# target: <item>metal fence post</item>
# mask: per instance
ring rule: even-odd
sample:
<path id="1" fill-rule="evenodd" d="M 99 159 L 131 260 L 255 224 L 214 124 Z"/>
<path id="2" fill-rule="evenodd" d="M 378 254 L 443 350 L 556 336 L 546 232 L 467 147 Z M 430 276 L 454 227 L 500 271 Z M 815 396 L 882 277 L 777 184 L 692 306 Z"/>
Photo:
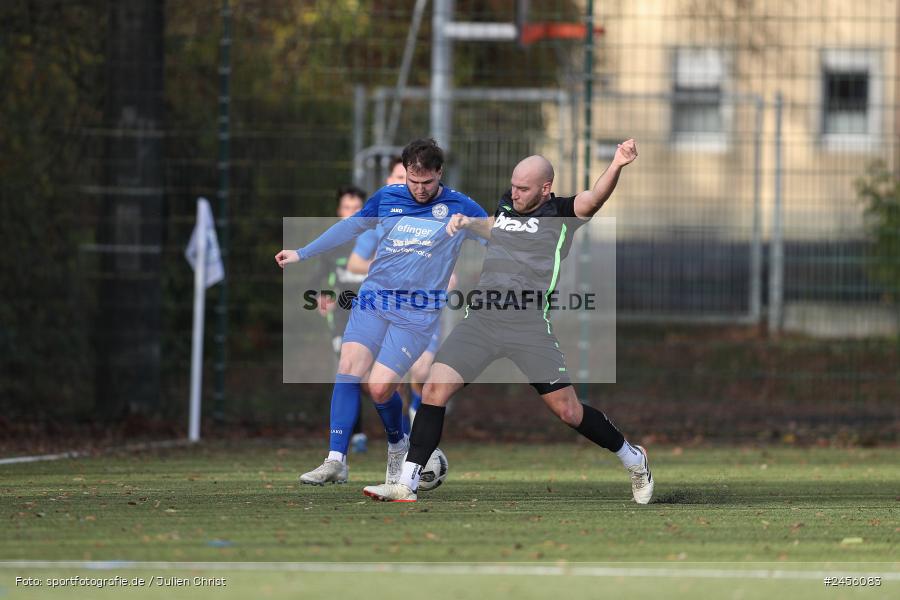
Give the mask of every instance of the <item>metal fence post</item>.
<path id="1" fill-rule="evenodd" d="M 778 334 L 781 329 L 783 317 L 784 252 L 783 241 L 782 161 L 782 140 L 783 96 L 779 91 L 775 97 L 774 187 L 774 192 L 770 239 L 769 258 L 770 262 L 769 283 L 768 330 L 771 335 Z"/>
<path id="2" fill-rule="evenodd" d="M 221 12 L 223 29 L 220 41 L 220 66 L 219 125 L 218 130 L 219 151 L 218 170 L 219 174 L 218 209 L 219 238 L 222 259 L 227 267 L 229 252 L 229 214 L 228 210 L 230 159 L 230 78 L 231 71 L 230 52 L 232 42 L 231 33 L 231 20 L 232 14 L 228 0 L 223 0 Z M 228 317 L 228 280 L 224 279 L 222 283 L 215 311 L 217 315 L 217 330 L 215 335 L 216 357 L 214 365 L 215 385 L 213 396 L 213 416 L 218 421 L 224 420 L 224 411 L 226 348 Z"/>
<path id="3" fill-rule="evenodd" d="M 430 96 L 430 130 L 433 137 L 446 153 L 450 148 L 451 96 L 453 64 L 452 59 L 452 40 L 446 35 L 445 28 L 448 22 L 452 22 L 454 6 L 453 0 L 435 0 L 433 8 L 432 34 L 431 81 Z"/>
<path id="4" fill-rule="evenodd" d="M 373 142 L 376 145 L 386 145 L 387 108 L 387 99 L 386 90 L 382 89 L 375 90 L 374 99 Z"/>
<path id="5" fill-rule="evenodd" d="M 365 86 L 358 84 L 354 86 L 353 136 L 352 137 L 353 156 L 355 157 L 363 150 L 365 143 L 366 92 Z M 358 179 L 358 173 L 354 168 L 354 184 L 358 186 L 362 186 L 362 181 Z"/>
<path id="6" fill-rule="evenodd" d="M 403 92 L 406 88 L 413 55 L 415 50 L 416 40 L 427 0 L 417 0 L 415 6 L 411 25 L 409 29 L 403 54 L 402 61 L 387 127 L 385 143 L 393 144 L 399 122 Z"/>
<path id="7" fill-rule="evenodd" d="M 584 136 L 584 189 L 591 189 L 591 172 L 592 114 L 594 33 L 594 11 L 593 0 L 588 0 L 586 8 L 585 22 L 586 26 L 584 68 L 584 119 L 585 123 Z M 579 352 L 579 368 L 576 376 L 580 382 L 579 391 L 582 396 L 587 396 L 587 387 L 585 382 L 589 376 L 589 357 L 591 344 L 590 321 L 585 310 L 579 314 L 580 327 Z M 579 292 L 584 293 L 589 290 L 585 273 L 590 266 L 590 258 L 591 246 L 589 233 L 586 227 L 583 232 L 579 255 Z"/>
<path id="8" fill-rule="evenodd" d="M 750 265 L 751 275 L 749 299 L 750 318 L 752 322 L 759 323 L 761 316 L 762 292 L 762 224 L 761 189 L 762 155 L 762 131 L 764 124 L 764 102 L 763 98 L 758 98 L 755 103 L 754 160 L 753 193 L 752 233 L 751 244 L 751 261 Z"/>

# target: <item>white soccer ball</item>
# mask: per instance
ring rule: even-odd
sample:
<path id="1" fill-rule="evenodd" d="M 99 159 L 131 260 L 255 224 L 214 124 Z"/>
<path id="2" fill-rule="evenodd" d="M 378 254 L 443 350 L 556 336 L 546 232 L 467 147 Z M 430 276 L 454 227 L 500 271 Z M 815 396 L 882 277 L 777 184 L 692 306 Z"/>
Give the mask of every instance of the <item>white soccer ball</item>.
<path id="1" fill-rule="evenodd" d="M 448 469 L 448 462 L 444 453 L 438 448 L 433 452 L 420 474 L 418 491 L 430 491 L 440 486 L 444 481 L 447 475 Z"/>

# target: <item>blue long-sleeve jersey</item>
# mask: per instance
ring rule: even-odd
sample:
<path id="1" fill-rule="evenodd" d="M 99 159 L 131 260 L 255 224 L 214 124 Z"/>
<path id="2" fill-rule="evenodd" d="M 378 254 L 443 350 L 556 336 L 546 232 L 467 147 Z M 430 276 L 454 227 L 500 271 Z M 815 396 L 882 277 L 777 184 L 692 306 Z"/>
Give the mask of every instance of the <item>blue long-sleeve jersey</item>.
<path id="1" fill-rule="evenodd" d="M 301 259 L 306 260 L 349 241 L 369 229 L 378 228 L 380 237 L 375 257 L 366 280 L 360 288 L 360 296 L 365 297 L 366 292 L 380 296 L 387 290 L 394 292 L 425 292 L 427 303 L 414 307 L 432 311 L 441 306 L 441 294 L 446 292 L 446 288 L 464 240 L 471 235 L 467 230 L 450 237 L 445 230 L 446 223 L 453 214 L 461 213 L 470 217 L 484 218 L 488 215 L 479 205 L 466 195 L 446 187 L 430 202 L 422 205 L 412 197 L 404 183 L 384 186 L 374 194 L 357 214 L 334 225 L 311 243 L 297 250 Z"/>

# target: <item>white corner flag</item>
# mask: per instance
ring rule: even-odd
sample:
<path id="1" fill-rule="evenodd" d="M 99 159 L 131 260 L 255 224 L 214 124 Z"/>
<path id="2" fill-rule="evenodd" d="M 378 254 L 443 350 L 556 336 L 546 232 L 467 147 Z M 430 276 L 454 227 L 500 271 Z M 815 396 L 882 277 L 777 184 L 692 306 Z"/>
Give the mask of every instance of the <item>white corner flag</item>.
<path id="1" fill-rule="evenodd" d="M 205 303 L 205 290 L 223 280 L 225 275 L 224 267 L 218 242 L 212 213 L 208 200 L 202 197 L 197 199 L 197 220 L 191 237 L 184 254 L 194 271 L 194 302 L 190 392 L 189 439 L 193 443 L 200 440 L 200 410 Z"/>
<path id="2" fill-rule="evenodd" d="M 205 271 L 205 287 L 210 287 L 224 279 L 224 266 L 222 260 L 216 232 L 212 212 L 208 200 L 202 197 L 197 200 L 197 220 L 187 247 L 185 251 L 185 257 L 195 272 Z M 205 238 L 206 242 L 205 248 L 200 248 L 199 240 Z M 198 262 L 203 262 L 205 269 L 198 271 L 197 266 Z M 205 254 L 205 261 L 198 260 Z"/>

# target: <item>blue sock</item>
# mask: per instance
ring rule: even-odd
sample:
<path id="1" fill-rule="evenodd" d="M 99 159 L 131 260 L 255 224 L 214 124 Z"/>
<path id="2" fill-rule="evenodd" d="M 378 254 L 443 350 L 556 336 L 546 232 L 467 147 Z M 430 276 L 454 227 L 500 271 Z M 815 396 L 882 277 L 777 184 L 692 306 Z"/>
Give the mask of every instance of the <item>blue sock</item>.
<path id="1" fill-rule="evenodd" d="M 400 442 L 403 438 L 404 433 L 402 419 L 403 415 L 402 404 L 402 400 L 398 392 L 395 391 L 391 398 L 386 402 L 382 404 L 375 403 L 376 408 L 385 428 L 389 443 L 395 443 Z"/>
<path id="2" fill-rule="evenodd" d="M 409 435 L 411 428 L 411 422 L 408 413 L 404 412 L 402 415 L 402 423 L 403 431 L 404 435 Z"/>
<path id="3" fill-rule="evenodd" d="M 418 411 L 421 405 L 422 401 L 422 396 L 419 394 L 410 386 L 410 409 L 414 411 Z"/>
<path id="4" fill-rule="evenodd" d="M 409 411 L 403 413 L 403 423 L 404 433 L 408 435 L 410 433 L 412 425 L 411 417 L 410 413 L 414 413 L 418 411 L 422 402 L 422 396 L 415 391 L 411 385 L 409 388 L 410 396 Z"/>
<path id="5" fill-rule="evenodd" d="M 335 383 L 331 402 L 330 425 L 330 450 L 347 455 L 353 428 L 359 416 L 360 378 L 351 375 L 337 374 L 335 378 Z"/>

